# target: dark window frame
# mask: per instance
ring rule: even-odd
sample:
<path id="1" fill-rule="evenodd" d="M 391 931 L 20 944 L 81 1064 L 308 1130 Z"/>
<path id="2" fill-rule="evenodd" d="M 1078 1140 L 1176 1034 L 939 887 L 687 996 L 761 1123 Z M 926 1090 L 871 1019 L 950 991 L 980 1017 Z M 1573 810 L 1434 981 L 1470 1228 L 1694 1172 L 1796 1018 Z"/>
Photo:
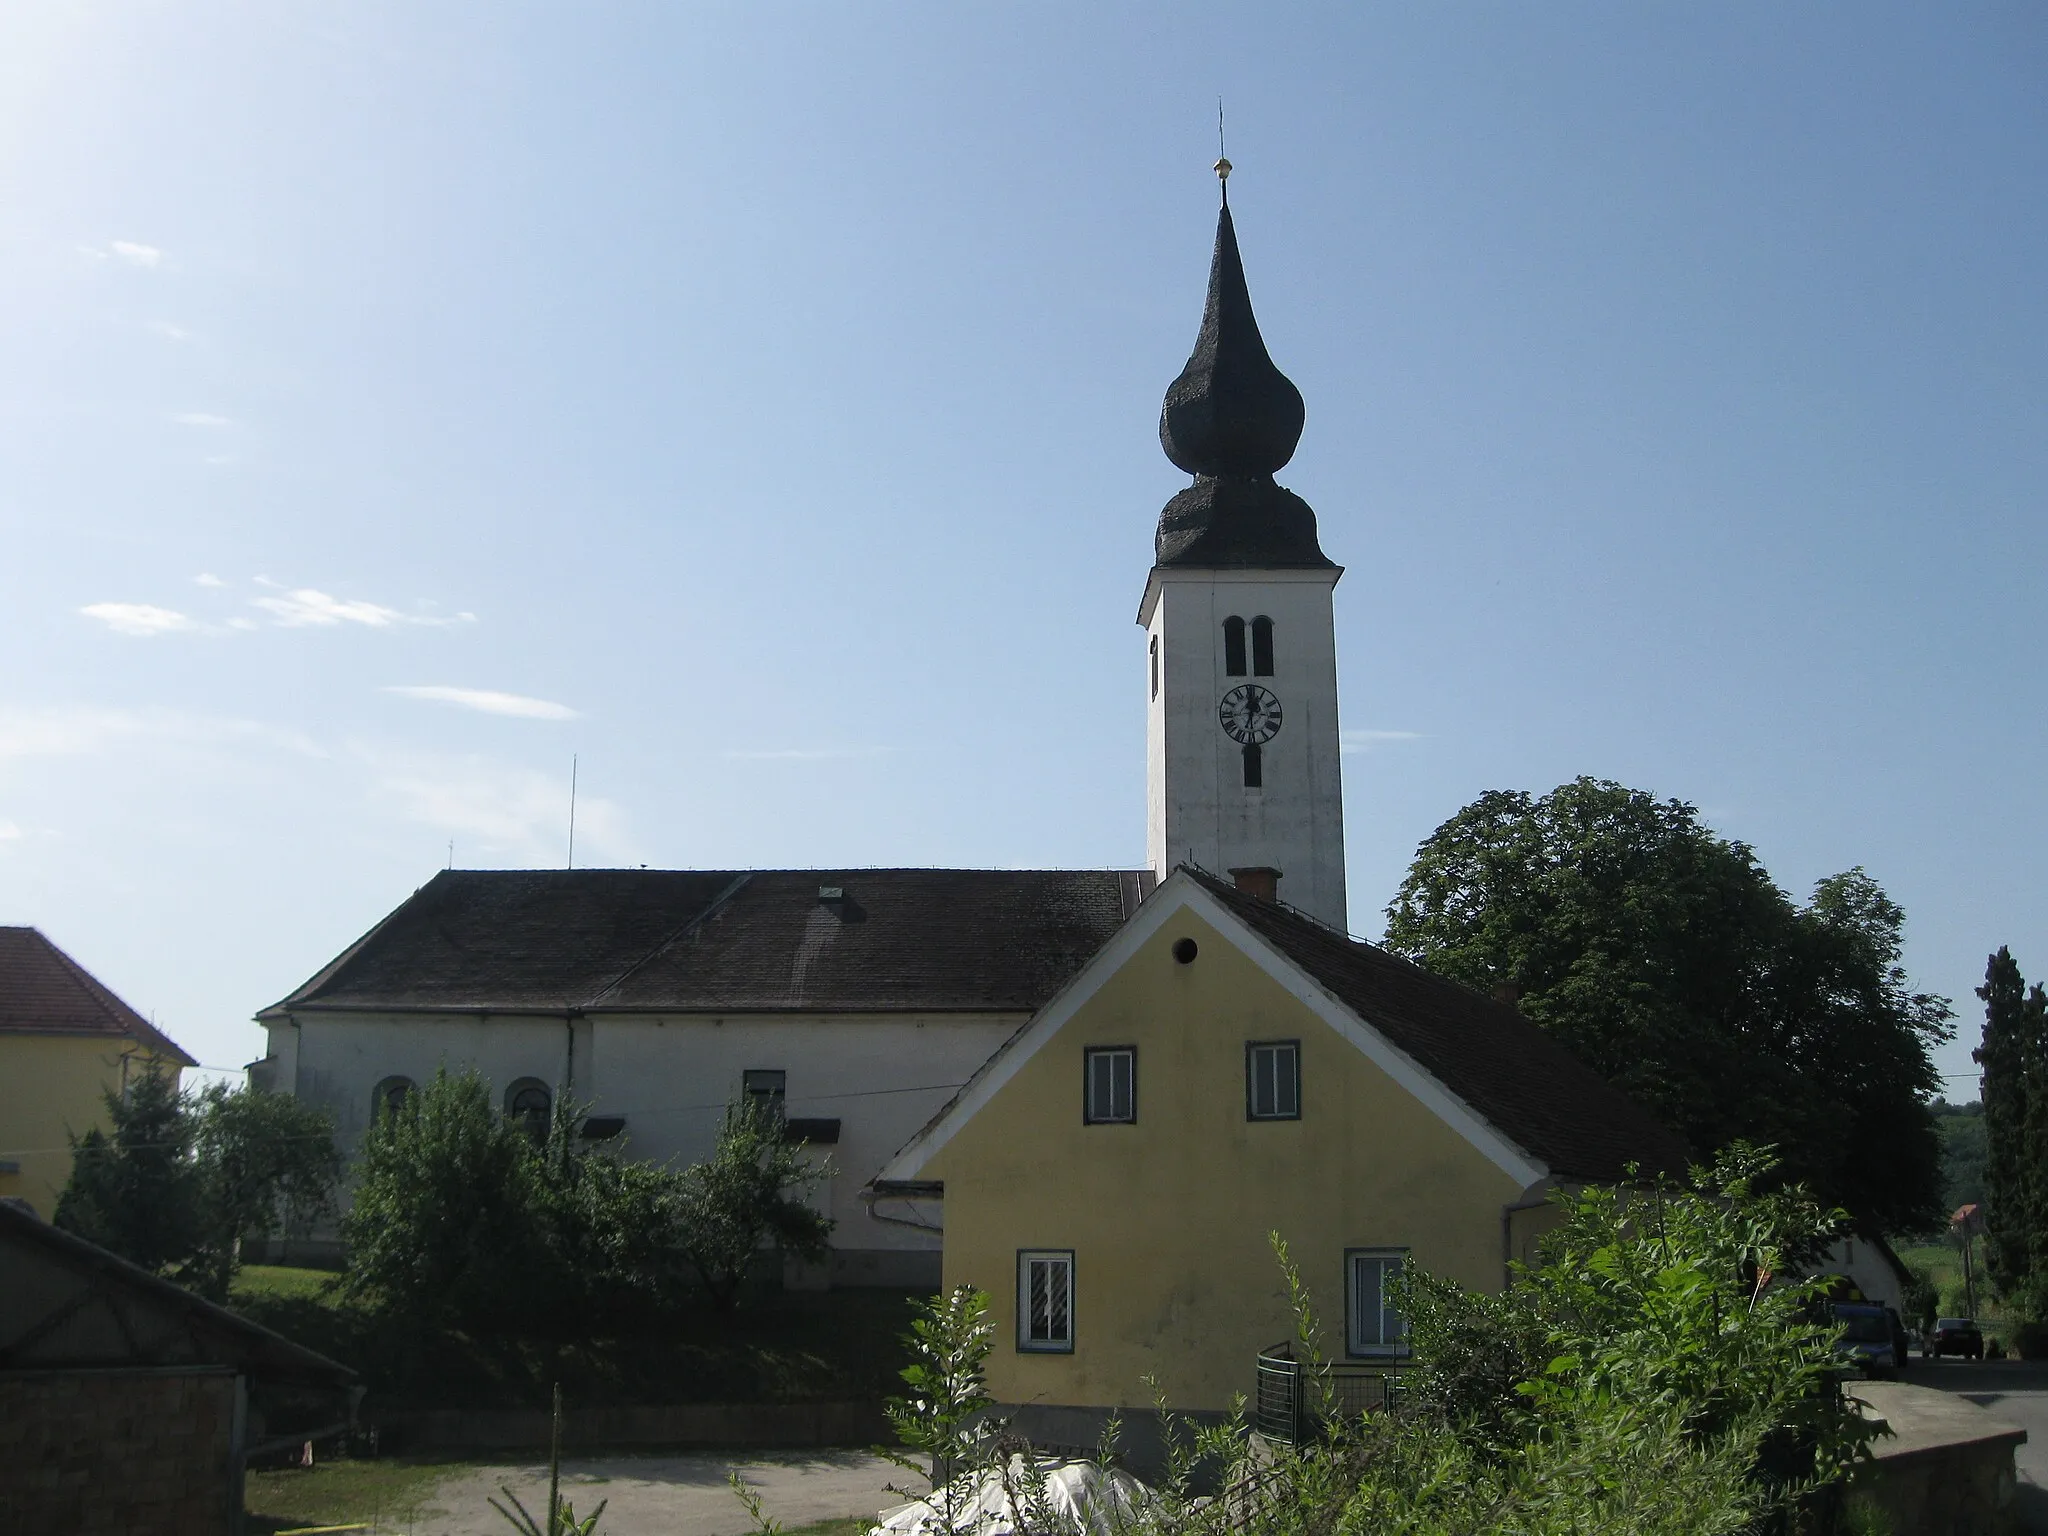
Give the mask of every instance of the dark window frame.
<path id="1" fill-rule="evenodd" d="M 373 1123 L 383 1112 L 397 1113 L 405 1095 L 417 1095 L 419 1089 L 415 1081 L 401 1074 L 394 1074 L 381 1079 L 373 1089 L 371 1115 Z"/>
<path id="2" fill-rule="evenodd" d="M 1241 616 L 1232 615 L 1222 621 L 1224 649 L 1224 669 L 1227 676 L 1240 677 L 1247 675 L 1246 622 Z"/>
<path id="3" fill-rule="evenodd" d="M 1302 1098 L 1301 1045 L 1300 1038 L 1247 1041 L 1245 1049 L 1245 1095 L 1246 1117 L 1248 1121 L 1299 1121 L 1302 1117 Z M 1259 1113 L 1257 1101 L 1257 1054 L 1262 1051 L 1278 1051 L 1282 1049 L 1291 1053 L 1293 1088 L 1293 1106 L 1291 1112 Z M 1277 1075 L 1275 1081 L 1275 1102 L 1279 1100 Z"/>
<path id="4" fill-rule="evenodd" d="M 1401 1245 L 1371 1245 L 1344 1248 L 1342 1280 L 1345 1312 L 1345 1352 L 1348 1359 L 1401 1360 L 1409 1358 L 1413 1349 L 1409 1342 L 1408 1318 L 1397 1309 L 1393 1309 L 1401 1324 L 1397 1342 L 1359 1347 L 1356 1311 L 1357 1290 L 1354 1273 L 1356 1261 L 1363 1259 L 1397 1259 L 1402 1273 L 1408 1272 L 1412 1264 L 1411 1249 Z M 1381 1281 L 1382 1319 L 1389 1309 L 1384 1301 L 1386 1278 L 1383 1272 Z"/>
<path id="5" fill-rule="evenodd" d="M 1083 1125 L 1125 1125 L 1137 1123 L 1137 1047 L 1133 1045 L 1084 1046 L 1083 1055 Z M 1127 1056 L 1129 1063 L 1128 1098 L 1130 1111 L 1124 1116 L 1098 1116 L 1095 1111 L 1093 1068 L 1097 1058 Z"/>
<path id="6" fill-rule="evenodd" d="M 1036 1354 L 1074 1354 L 1077 1335 L 1077 1267 L 1073 1248 L 1019 1248 L 1017 1252 L 1016 1285 L 1017 1312 L 1015 1333 L 1017 1352 Z M 1065 1312 L 1066 1332 L 1063 1340 L 1035 1340 L 1030 1337 L 1030 1266 L 1032 1262 L 1063 1263 L 1065 1276 Z"/>
<path id="7" fill-rule="evenodd" d="M 1160 661 L 1159 638 L 1156 634 L 1151 637 L 1149 646 L 1150 668 L 1150 698 L 1154 701 L 1158 700 L 1160 687 Z"/>
<path id="8" fill-rule="evenodd" d="M 552 1087 L 543 1080 L 529 1076 L 516 1079 L 505 1090 L 502 1102 L 507 1118 L 518 1121 L 526 1132 L 537 1140 L 544 1139 L 553 1113 L 555 1096 Z M 542 1101 L 538 1111 L 538 1124 L 532 1107 L 522 1110 L 514 1101 L 520 1097 L 535 1092 L 539 1093 Z"/>
<path id="9" fill-rule="evenodd" d="M 741 1095 L 746 1102 L 765 1104 L 776 1120 L 786 1118 L 787 1086 L 787 1069 L 742 1069 Z M 757 1085 L 757 1080 L 774 1079 L 772 1086 L 764 1081 Z"/>
<path id="10" fill-rule="evenodd" d="M 1274 624 L 1272 618 L 1262 615 L 1253 618 L 1250 622 L 1251 654 L 1251 671 L 1253 676 L 1270 677 L 1274 675 L 1275 668 L 1274 653 Z"/>
<path id="11" fill-rule="evenodd" d="M 1263 789 L 1263 756 L 1261 743 L 1247 742 L 1242 745 L 1243 787 L 1249 789 Z"/>

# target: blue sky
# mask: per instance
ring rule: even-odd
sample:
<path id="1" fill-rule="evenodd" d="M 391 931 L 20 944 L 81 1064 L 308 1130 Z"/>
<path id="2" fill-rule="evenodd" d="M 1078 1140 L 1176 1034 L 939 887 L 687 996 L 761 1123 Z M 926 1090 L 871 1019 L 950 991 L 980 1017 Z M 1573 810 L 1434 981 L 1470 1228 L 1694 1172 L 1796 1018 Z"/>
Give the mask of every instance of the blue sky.
<path id="1" fill-rule="evenodd" d="M 572 753 L 580 759 L 579 865 L 1133 865 L 1143 862 L 1143 645 L 1134 621 L 1158 509 L 1181 481 L 1156 446 L 1157 405 L 1193 342 L 1212 229 L 1215 98 L 1227 98 L 1238 226 L 1268 345 L 1308 399 L 1309 429 L 1283 480 L 1317 507 L 1338 588 L 1353 929 L 1371 935 L 1416 843 L 1478 792 L 1596 774 L 1694 802 L 1793 890 L 1862 863 L 1906 906 L 1914 978 L 1957 999 L 1964 1035 L 1943 1068 L 1966 1073 L 1984 954 L 2001 942 L 2048 975 L 2043 644 L 2048 395 L 2048 15 L 2037 6 L 432 5 L 33 5 L 0 16 L 0 921 L 35 923 L 209 1064 L 239 1065 L 261 1046 L 249 1020 L 445 865 L 561 863 Z"/>

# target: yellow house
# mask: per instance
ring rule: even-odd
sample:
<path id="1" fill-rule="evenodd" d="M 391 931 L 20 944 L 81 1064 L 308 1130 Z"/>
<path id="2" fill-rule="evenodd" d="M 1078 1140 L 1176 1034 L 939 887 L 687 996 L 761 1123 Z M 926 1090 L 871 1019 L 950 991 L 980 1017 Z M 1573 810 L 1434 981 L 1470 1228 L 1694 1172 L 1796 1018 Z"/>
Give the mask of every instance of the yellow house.
<path id="1" fill-rule="evenodd" d="M 1281 1234 L 1318 1310 L 1328 1354 L 1366 1368 L 1399 1369 L 1406 1334 L 1388 1285 L 1409 1264 L 1475 1288 L 1496 1289 L 1550 1219 L 1549 1188 L 1684 1168 L 1685 1148 L 1672 1134 L 1515 1011 L 1273 902 L 1185 868 L 1176 871 L 1060 993 L 1020 1029 L 869 1187 L 877 1219 L 921 1221 L 942 1214 L 944 1282 L 989 1292 L 997 1340 L 988 1362 L 989 1389 L 1046 1439 L 1086 1445 L 1105 1410 L 1148 1408 L 1153 1378 L 1172 1409 L 1220 1413 L 1256 1390 L 1261 1352 L 1293 1335 L 1293 1319 L 1268 1234 Z"/>
<path id="2" fill-rule="evenodd" d="M 71 1172 L 70 1137 L 108 1126 L 103 1094 L 122 1091 L 134 1075 L 154 1064 L 174 1074 L 198 1063 L 33 927 L 0 927 L 0 1197 L 22 1198 L 48 1220 Z"/>

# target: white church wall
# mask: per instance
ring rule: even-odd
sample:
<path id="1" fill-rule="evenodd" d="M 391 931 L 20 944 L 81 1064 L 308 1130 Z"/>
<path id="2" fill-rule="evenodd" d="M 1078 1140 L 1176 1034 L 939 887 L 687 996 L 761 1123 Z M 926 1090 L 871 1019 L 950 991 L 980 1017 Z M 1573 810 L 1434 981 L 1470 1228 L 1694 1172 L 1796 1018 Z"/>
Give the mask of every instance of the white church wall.
<path id="1" fill-rule="evenodd" d="M 835 1222 L 833 1276 L 842 1283 L 937 1284 L 937 1235 L 874 1220 L 857 1196 L 865 1183 L 928 1119 L 1021 1022 L 1025 1015 L 745 1014 L 724 1016 L 605 1014 L 575 1020 L 574 1040 L 563 1016 L 310 1012 L 268 1025 L 275 1087 L 333 1111 L 344 1152 L 351 1155 L 369 1125 L 377 1085 L 394 1076 L 424 1084 L 444 1064 L 450 1072 L 474 1070 L 491 1085 L 495 1103 L 517 1078 L 534 1077 L 594 1114 L 626 1116 L 625 1156 L 680 1166 L 710 1153 L 726 1105 L 742 1092 L 743 1074 L 751 1068 L 785 1072 L 787 1116 L 840 1120 L 840 1141 L 812 1153 L 829 1155 L 834 1173 L 817 1200 Z M 315 1233 L 311 1251 L 332 1258 L 337 1231 Z"/>

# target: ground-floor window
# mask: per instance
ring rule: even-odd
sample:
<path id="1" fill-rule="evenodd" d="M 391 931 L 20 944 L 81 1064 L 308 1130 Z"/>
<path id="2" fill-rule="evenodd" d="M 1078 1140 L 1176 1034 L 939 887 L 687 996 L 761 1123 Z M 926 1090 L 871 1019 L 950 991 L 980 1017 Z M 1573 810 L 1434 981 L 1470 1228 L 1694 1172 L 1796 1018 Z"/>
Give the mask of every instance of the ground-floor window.
<path id="1" fill-rule="evenodd" d="M 1072 1250 L 1024 1250 L 1018 1255 L 1018 1350 L 1034 1352 L 1071 1352 L 1074 1346 L 1074 1256 Z"/>
<path id="2" fill-rule="evenodd" d="M 1408 1347 L 1406 1322 L 1398 1310 L 1396 1282 L 1406 1266 L 1407 1251 L 1399 1248 L 1347 1249 L 1346 1313 L 1347 1317 L 1347 1353 L 1352 1356 L 1405 1357 Z"/>

